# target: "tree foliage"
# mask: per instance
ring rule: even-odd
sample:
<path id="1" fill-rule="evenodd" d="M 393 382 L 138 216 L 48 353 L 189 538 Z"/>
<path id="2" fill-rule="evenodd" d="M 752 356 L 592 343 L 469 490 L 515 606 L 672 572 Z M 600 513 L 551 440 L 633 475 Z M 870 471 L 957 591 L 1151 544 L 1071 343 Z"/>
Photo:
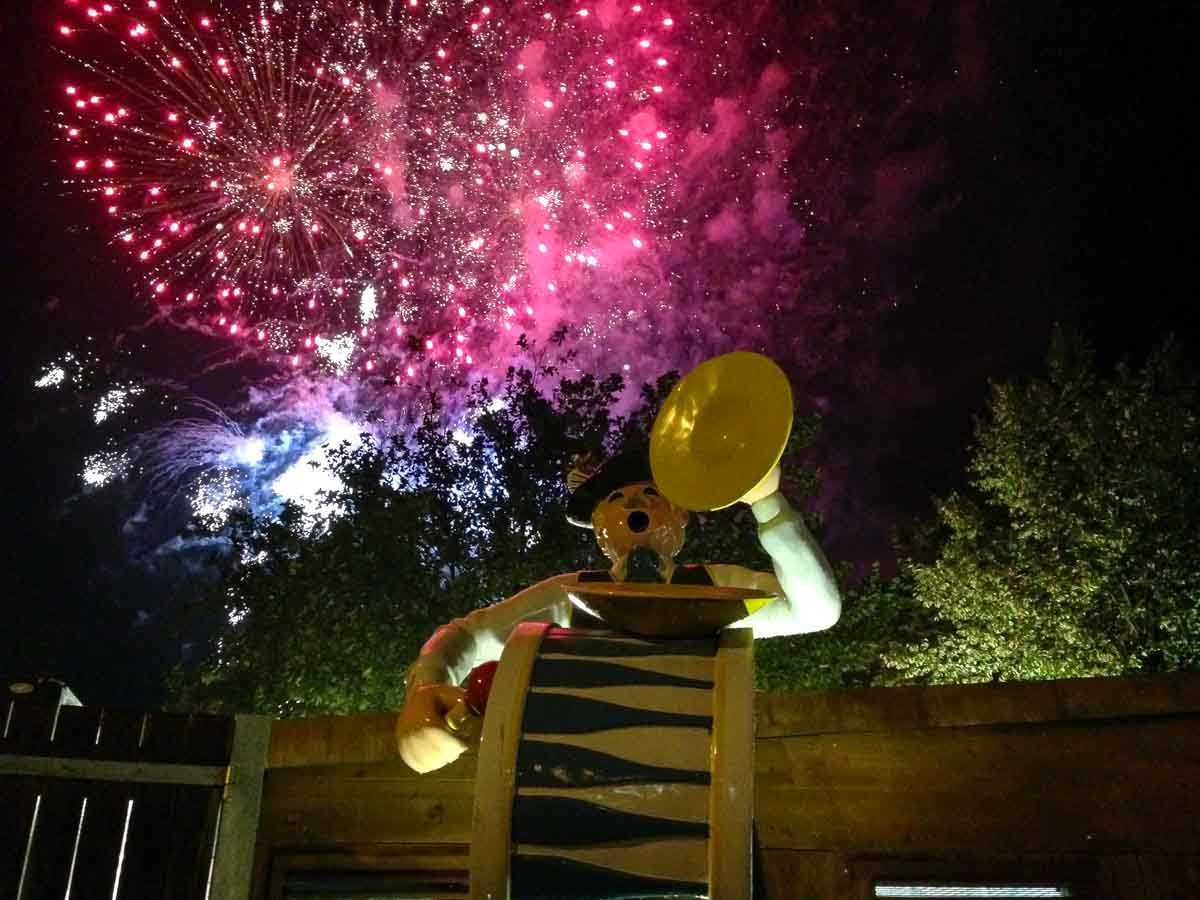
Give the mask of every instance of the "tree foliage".
<path id="1" fill-rule="evenodd" d="M 413 433 L 380 443 L 368 437 L 332 450 L 332 464 L 344 487 L 328 500 L 337 513 L 313 524 L 292 507 L 278 520 L 243 515 L 233 523 L 225 576 L 213 589 L 201 614 L 218 623 L 211 650 L 198 664 L 176 672 L 175 697 L 184 704 L 289 715 L 395 708 L 403 701 L 403 675 L 425 639 L 443 622 L 506 597 L 553 574 L 605 565 L 590 533 L 565 523 L 566 471 L 576 454 L 597 449 L 610 453 L 645 443 L 653 417 L 677 376 L 643 387 L 629 411 L 622 378 L 563 380 L 547 395 L 529 370 L 512 370 L 501 385 L 478 385 L 454 417 L 434 406 Z M 770 563 L 757 542 L 752 514 L 742 507 L 693 517 L 681 562 L 720 561 L 769 568 Z M 792 460 L 787 466 L 789 493 L 805 497 L 815 484 L 815 473 Z M 800 419 L 788 453 L 793 458 L 813 436 L 815 421 Z"/>
<path id="2" fill-rule="evenodd" d="M 755 642 L 756 688 L 776 692 L 822 690 L 899 683 L 903 678 L 885 661 L 894 656 L 902 656 L 911 647 L 947 630 L 947 625 L 936 611 L 916 600 L 911 569 L 905 568 L 891 578 L 883 575 L 877 563 L 865 577 L 856 581 L 849 565 L 841 567 L 839 581 L 844 585 L 842 615 L 836 626 L 827 631 Z"/>
<path id="3" fill-rule="evenodd" d="M 757 687 L 767 690 L 807 690 L 883 684 L 1053 678 L 1196 667 L 1200 660 L 1200 572 L 1197 383 L 1174 343 L 1163 344 L 1139 369 L 1124 364 L 1102 377 L 1086 342 L 1065 332 L 1054 337 L 1046 377 L 996 385 L 975 434 L 966 489 L 938 503 L 936 521 L 916 524 L 914 543 L 891 579 L 876 568 L 856 585 L 845 566 L 843 618 L 831 631 L 757 643 Z M 285 715 L 395 708 L 403 701 L 403 675 L 426 637 L 447 620 L 506 597 L 552 574 L 605 565 L 589 532 L 565 524 L 565 471 L 576 454 L 599 448 L 611 454 L 643 443 L 675 375 L 646 386 L 631 404 L 620 377 L 566 379 L 547 394 L 540 385 L 556 373 L 512 370 L 500 385 L 479 385 L 454 417 L 434 405 L 414 432 L 379 443 L 369 438 L 337 448 L 331 458 L 344 487 L 329 500 L 339 512 L 314 525 L 290 507 L 278 521 L 243 516 L 234 523 L 225 575 L 200 612 L 218 624 L 210 654 L 176 675 L 176 697 L 185 704 Z M 750 512 L 742 506 L 693 516 L 681 562 L 734 562 L 767 570 Z M 797 503 L 815 491 L 817 474 L 801 462 L 817 422 L 799 417 L 785 459 L 785 488 Z"/>
<path id="4" fill-rule="evenodd" d="M 946 682 L 1054 678 L 1195 667 L 1200 659 L 1200 473 L 1197 384 L 1176 344 L 1166 341 L 1139 369 L 1121 363 L 1110 377 L 1097 374 L 1093 352 L 1079 336 L 1061 332 L 1052 340 L 1047 377 L 995 385 L 986 416 L 979 422 L 969 471 L 971 488 L 940 503 L 937 511 L 946 539 L 935 561 L 912 565 L 915 592 L 921 604 L 938 614 L 948 631 L 884 655 L 899 677 Z"/>

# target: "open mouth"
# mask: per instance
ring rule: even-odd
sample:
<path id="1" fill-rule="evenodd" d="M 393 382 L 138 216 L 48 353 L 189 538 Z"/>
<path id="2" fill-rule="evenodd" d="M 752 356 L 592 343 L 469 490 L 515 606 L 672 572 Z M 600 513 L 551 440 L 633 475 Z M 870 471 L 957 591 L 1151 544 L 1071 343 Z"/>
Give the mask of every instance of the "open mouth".
<path id="1" fill-rule="evenodd" d="M 631 513 L 628 517 L 627 522 L 631 532 L 638 533 L 644 532 L 649 527 L 650 521 L 648 514 L 639 510 Z"/>

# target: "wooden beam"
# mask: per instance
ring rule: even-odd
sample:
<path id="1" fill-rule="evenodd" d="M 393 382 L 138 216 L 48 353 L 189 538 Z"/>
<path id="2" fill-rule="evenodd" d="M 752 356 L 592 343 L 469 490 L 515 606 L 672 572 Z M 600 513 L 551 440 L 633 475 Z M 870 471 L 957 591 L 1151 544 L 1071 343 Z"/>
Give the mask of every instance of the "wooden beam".
<path id="1" fill-rule="evenodd" d="M 755 746 L 753 709 L 749 701 L 753 695 L 753 632 L 749 628 L 726 629 L 720 636 L 714 669 L 713 712 L 713 733 L 710 747 L 711 761 L 708 856 L 708 879 L 710 896 L 730 900 L 752 897 L 752 825 L 754 805 L 754 754 Z"/>
<path id="2" fill-rule="evenodd" d="M 230 772 L 222 804 L 212 868 L 210 896 L 235 900 L 247 900 L 251 896 L 255 845 L 261 806 L 263 781 L 271 735 L 271 721 L 268 717 L 240 715 L 236 717 L 230 763 Z"/>
<path id="3" fill-rule="evenodd" d="M 992 724 L 1004 722 L 1046 722 L 1076 719 L 1120 718 L 1200 712 L 1200 673 L 1173 673 L 1115 678 L 1092 678 L 1039 682 L 875 688 L 793 694 L 759 694 L 755 697 L 758 737 Z M 268 768 L 380 762 L 398 758 L 394 739 L 395 712 L 276 721 L 272 727 Z"/>
<path id="4" fill-rule="evenodd" d="M 287 767 L 379 762 L 399 758 L 394 733 L 397 714 L 390 712 L 348 716 L 285 720 L 276 721 L 272 724 L 268 767 L 272 769 Z"/>
<path id="5" fill-rule="evenodd" d="M 309 873 L 367 874 L 384 873 L 398 877 L 402 886 L 407 879 L 412 886 L 440 898 L 459 898 L 467 896 L 469 883 L 468 860 L 469 847 L 465 844 L 340 844 L 337 848 L 279 848 L 271 857 L 269 872 L 264 868 L 258 897 L 262 900 L 283 900 L 285 883 L 302 880 Z M 431 885 L 437 885 L 437 892 L 428 891 Z"/>
<path id="6" fill-rule="evenodd" d="M 484 720 L 474 794 L 473 823 L 470 856 L 470 895 L 474 900 L 508 897 L 510 873 L 510 842 L 517 752 L 522 734 L 522 722 L 530 675 L 545 633 L 551 627 L 549 623 L 527 622 L 518 625 L 508 640 L 496 672 Z"/>
<path id="7" fill-rule="evenodd" d="M 113 761 L 0 754 L 0 776 L 8 775 L 97 781 L 205 786 L 221 787 L 226 783 L 228 770 L 227 766 L 209 766 Z"/>
<path id="8" fill-rule="evenodd" d="M 474 779 L 477 753 L 470 751 L 442 770 L 418 776 L 399 759 L 375 764 L 273 769 L 266 772 L 259 839 L 266 846 L 335 846 L 358 843 L 468 843 L 471 838 Z"/>
<path id="9" fill-rule="evenodd" d="M 760 694 L 755 697 L 758 738 L 839 732 L 890 731 L 918 728 L 997 724 L 1001 722 L 1045 722 L 1075 719 L 1103 719 L 1200 712 L 1200 673 L 1179 672 L 1122 678 L 1073 678 L 1048 682 L 1021 682 L 925 686 L 902 688 L 872 688 L 792 694 Z M 395 713 L 370 713 L 361 715 L 281 720 L 272 725 L 269 768 L 379 762 L 396 759 Z"/>
<path id="10" fill-rule="evenodd" d="M 760 694 L 756 696 L 757 734 L 759 738 L 857 732 L 893 732 L 902 730 L 1011 723 L 1028 723 L 1144 717 L 1200 712 L 1200 673 L 1182 672 L 1114 678 L 1087 678 L 1037 682 L 872 688 L 793 694 Z"/>
<path id="11" fill-rule="evenodd" d="M 756 875 L 762 878 L 763 883 L 755 885 L 756 895 L 772 900 L 820 900 L 855 897 L 846 858 L 841 854 L 828 851 L 803 851 L 756 848 L 757 856 Z"/>
<path id="12" fill-rule="evenodd" d="M 1200 843 L 1200 757 L 1200 715 L 1139 719 L 943 728 L 877 733 L 843 733 L 758 740 L 756 748 L 756 825 L 762 847 L 818 851 L 932 852 L 965 851 L 1095 853 L 1128 848 L 1190 854 Z"/>

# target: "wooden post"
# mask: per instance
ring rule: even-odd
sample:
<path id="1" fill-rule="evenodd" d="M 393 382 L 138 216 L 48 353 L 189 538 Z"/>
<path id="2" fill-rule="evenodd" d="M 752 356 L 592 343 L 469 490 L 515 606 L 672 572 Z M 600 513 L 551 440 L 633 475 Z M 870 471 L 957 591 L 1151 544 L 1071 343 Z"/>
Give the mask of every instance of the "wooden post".
<path id="1" fill-rule="evenodd" d="M 720 637 L 714 670 L 714 731 L 711 746 L 710 828 L 709 849 L 709 896 L 717 900 L 748 900 L 752 895 L 752 837 L 754 793 L 753 633 L 750 628 L 726 629 Z"/>
<path id="2" fill-rule="evenodd" d="M 509 900 L 512 809 L 515 781 L 515 762 L 521 737 L 527 685 L 542 639 L 551 624 L 541 622 L 527 622 L 518 625 L 507 643 L 496 673 L 484 721 L 476 779 L 471 856 L 471 900 Z"/>
<path id="3" fill-rule="evenodd" d="M 271 721 L 268 717 L 240 715 L 236 717 L 232 750 L 219 821 L 218 831 L 212 864 L 209 897 L 224 900 L 247 900 L 251 897 L 254 856 L 262 795 L 263 779 L 270 743 Z"/>

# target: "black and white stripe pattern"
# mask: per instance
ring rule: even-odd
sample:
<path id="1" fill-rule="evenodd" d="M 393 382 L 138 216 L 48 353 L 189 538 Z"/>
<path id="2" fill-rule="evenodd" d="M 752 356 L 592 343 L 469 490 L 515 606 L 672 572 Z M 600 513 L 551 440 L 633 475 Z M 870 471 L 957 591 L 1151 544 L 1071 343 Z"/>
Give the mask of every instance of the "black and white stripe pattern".
<path id="1" fill-rule="evenodd" d="M 709 758 L 712 727 L 712 695 L 715 640 L 646 640 L 605 632 L 551 629 L 545 636 L 531 675 L 517 760 L 512 823 L 511 897 L 518 898 L 707 897 Z"/>

